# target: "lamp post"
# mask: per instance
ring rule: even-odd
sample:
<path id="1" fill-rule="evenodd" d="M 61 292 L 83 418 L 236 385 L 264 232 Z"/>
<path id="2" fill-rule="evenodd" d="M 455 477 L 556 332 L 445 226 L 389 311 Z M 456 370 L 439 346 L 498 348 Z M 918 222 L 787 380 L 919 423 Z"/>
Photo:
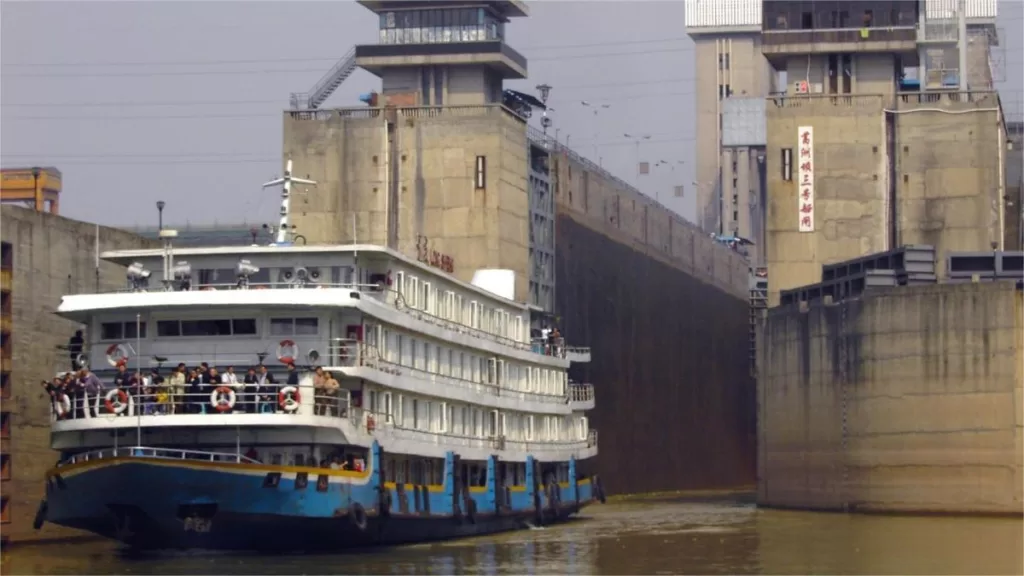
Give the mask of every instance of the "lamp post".
<path id="1" fill-rule="evenodd" d="M 162 214 L 164 209 L 167 203 L 161 200 L 156 202 L 156 206 L 158 210 L 158 229 L 163 231 Z"/>
<path id="2" fill-rule="evenodd" d="M 598 141 L 600 132 L 598 122 L 598 116 L 600 111 L 609 109 L 612 105 L 605 103 L 593 103 L 585 100 L 581 100 L 581 105 L 592 109 L 595 117 L 594 127 L 595 125 L 594 148 L 594 158 L 598 160 L 600 166 L 600 160 L 598 154 Z"/>
<path id="3" fill-rule="evenodd" d="M 651 139 L 651 135 L 647 134 L 633 135 L 627 133 L 623 135 L 625 138 L 633 140 L 635 143 L 635 185 L 639 190 L 640 164 L 639 158 L 640 156 L 640 146 L 642 141 Z"/>

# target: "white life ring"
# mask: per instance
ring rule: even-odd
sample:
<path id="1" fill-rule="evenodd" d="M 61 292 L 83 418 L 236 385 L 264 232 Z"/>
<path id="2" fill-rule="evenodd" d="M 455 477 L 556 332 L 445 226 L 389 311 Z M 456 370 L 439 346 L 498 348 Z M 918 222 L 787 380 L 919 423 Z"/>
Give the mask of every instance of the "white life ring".
<path id="1" fill-rule="evenodd" d="M 116 388 L 109 391 L 105 396 L 105 403 L 108 410 L 114 414 L 121 414 L 128 408 L 129 398 L 125 392 L 119 388 Z"/>
<path id="2" fill-rule="evenodd" d="M 219 412 L 225 412 L 232 409 L 236 402 L 237 396 L 235 390 L 227 386 L 220 386 L 211 392 L 210 397 L 210 404 Z"/>
<path id="3" fill-rule="evenodd" d="M 55 403 L 55 409 L 58 416 L 63 416 L 68 413 L 71 409 L 71 403 L 70 399 L 67 394 L 61 393 L 58 397 Z"/>
<path id="4" fill-rule="evenodd" d="M 287 364 L 294 363 L 299 354 L 299 350 L 295 342 L 288 339 L 286 339 L 279 342 L 279 345 L 277 351 L 277 359 L 283 364 Z"/>
<path id="5" fill-rule="evenodd" d="M 130 357 L 128 348 L 123 344 L 113 344 L 108 347 L 106 351 L 106 356 L 108 363 L 112 366 L 116 366 L 122 363 L 128 364 L 127 363 Z"/>
<path id="6" fill-rule="evenodd" d="M 294 412 L 299 408 L 301 397 L 298 388 L 294 386 L 286 386 L 279 391 L 279 404 L 281 408 L 287 412 Z"/>

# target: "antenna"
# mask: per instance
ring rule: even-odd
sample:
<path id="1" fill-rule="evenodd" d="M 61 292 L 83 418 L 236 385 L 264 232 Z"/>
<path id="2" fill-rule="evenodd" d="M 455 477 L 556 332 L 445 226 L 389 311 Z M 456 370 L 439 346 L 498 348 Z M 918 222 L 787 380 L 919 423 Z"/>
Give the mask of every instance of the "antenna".
<path id="1" fill-rule="evenodd" d="M 280 220 L 277 231 L 276 243 L 282 244 L 287 241 L 289 227 L 291 183 L 296 183 L 309 185 L 315 187 L 318 182 L 307 179 L 296 178 L 292 176 L 292 168 L 293 164 L 290 158 L 286 164 L 285 172 L 283 178 L 278 178 L 263 184 L 263 188 L 267 188 L 282 185 L 282 202 L 280 212 Z"/>
<path id="2" fill-rule="evenodd" d="M 541 100 L 545 107 L 542 114 L 541 123 L 543 129 L 543 133 L 546 137 L 546 130 L 552 125 L 552 121 L 547 115 L 548 112 L 547 103 L 552 87 L 546 84 L 542 84 L 535 87 L 540 91 L 541 96 Z"/>

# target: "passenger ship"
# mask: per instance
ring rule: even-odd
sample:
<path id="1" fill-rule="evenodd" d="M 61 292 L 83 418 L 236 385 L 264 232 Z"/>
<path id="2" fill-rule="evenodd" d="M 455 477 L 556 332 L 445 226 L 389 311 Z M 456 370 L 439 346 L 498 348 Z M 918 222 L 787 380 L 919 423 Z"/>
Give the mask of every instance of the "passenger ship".
<path id="1" fill-rule="evenodd" d="M 164 249 L 106 252 L 102 258 L 126 267 L 130 288 L 117 293 L 64 295 L 57 314 L 84 325 L 87 344 L 76 362 L 89 368 L 106 386 L 100 393 L 56 396 L 51 442 L 62 458 L 46 476 L 46 495 L 36 520 L 85 530 L 143 548 L 260 549 L 307 550 L 418 542 L 481 534 L 561 521 L 604 495 L 598 478 L 581 476 L 578 463 L 597 454 L 597 436 L 584 413 L 595 405 L 592 385 L 568 381 L 570 362 L 589 362 L 590 350 L 530 338 L 528 306 L 515 302 L 495 278 L 509 280 L 509 271 L 482 271 L 472 285 L 385 247 L 367 245 L 301 246 L 280 242 L 267 246 L 174 249 L 172 231 L 164 231 Z M 248 367 L 264 365 L 278 383 L 272 389 L 213 384 L 198 394 L 169 395 L 164 391 L 111 388 L 119 365 L 145 373 L 204 363 L 221 371 L 233 366 L 240 382 Z M 341 387 L 334 393 L 313 384 L 315 366 L 334 377 Z M 287 363 L 298 371 L 289 384 Z"/>

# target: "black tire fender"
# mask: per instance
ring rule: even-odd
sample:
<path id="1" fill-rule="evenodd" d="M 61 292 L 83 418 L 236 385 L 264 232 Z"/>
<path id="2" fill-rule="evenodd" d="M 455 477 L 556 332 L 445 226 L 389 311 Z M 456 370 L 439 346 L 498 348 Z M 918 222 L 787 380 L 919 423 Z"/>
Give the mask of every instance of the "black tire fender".
<path id="1" fill-rule="evenodd" d="M 46 499 L 41 500 L 34 519 L 33 525 L 33 529 L 37 530 L 41 529 L 44 524 L 45 523 L 48 511 L 48 503 Z"/>
<path id="2" fill-rule="evenodd" d="M 349 517 L 354 526 L 361 531 L 365 531 L 368 524 L 368 518 L 365 510 L 361 504 L 357 502 L 351 504 L 349 511 Z"/>

